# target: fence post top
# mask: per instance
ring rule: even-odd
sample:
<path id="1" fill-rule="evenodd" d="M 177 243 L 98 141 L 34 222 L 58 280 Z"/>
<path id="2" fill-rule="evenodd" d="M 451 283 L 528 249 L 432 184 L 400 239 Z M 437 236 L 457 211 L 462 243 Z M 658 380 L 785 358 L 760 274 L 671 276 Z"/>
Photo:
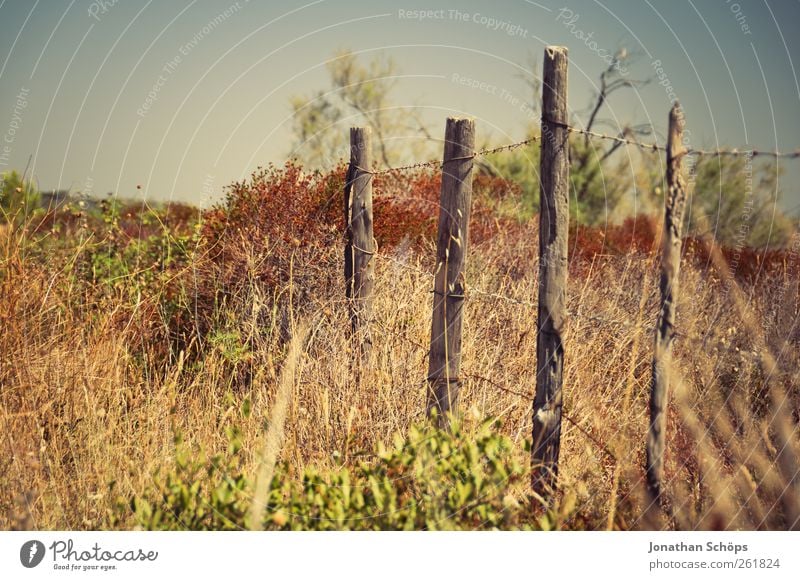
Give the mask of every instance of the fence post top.
<path id="1" fill-rule="evenodd" d="M 557 53 L 563 54 L 565 57 L 568 53 L 568 47 L 564 46 L 554 45 L 549 45 L 545 47 L 545 51 L 546 55 L 552 58 Z"/>
<path id="2" fill-rule="evenodd" d="M 675 124 L 682 133 L 685 123 L 685 119 L 684 112 L 679 102 L 676 100 L 670 110 L 669 116 L 669 120 L 670 124 Z"/>
<path id="3" fill-rule="evenodd" d="M 475 118 L 470 116 L 462 117 L 454 116 L 447 118 L 447 123 L 475 123 Z"/>

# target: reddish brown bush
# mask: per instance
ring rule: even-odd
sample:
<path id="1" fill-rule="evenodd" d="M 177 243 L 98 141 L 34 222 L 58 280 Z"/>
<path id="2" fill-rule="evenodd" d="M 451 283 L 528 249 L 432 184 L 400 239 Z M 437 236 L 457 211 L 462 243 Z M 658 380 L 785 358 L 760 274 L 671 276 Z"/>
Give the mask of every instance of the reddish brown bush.
<path id="1" fill-rule="evenodd" d="M 376 176 L 374 183 L 374 227 L 376 240 L 380 248 L 390 249 L 405 241 L 416 247 L 423 241 L 434 239 L 437 225 L 441 179 L 440 174 L 426 171 L 407 174 L 389 174 Z"/>
<path id="2" fill-rule="evenodd" d="M 300 166 L 290 163 L 257 170 L 249 180 L 231 185 L 225 200 L 204 214 L 201 241 L 202 256 L 192 274 L 195 313 L 209 317 L 219 303 L 245 294 L 254 281 L 269 293 L 291 286 L 296 292 L 294 307 L 337 297 L 342 292 L 343 192 L 346 169 L 343 165 L 328 173 L 305 173 Z M 514 279 L 522 277 L 534 266 L 538 243 L 536 216 L 526 221 L 516 217 L 522 194 L 517 186 L 501 178 L 480 174 L 474 178 L 469 241 L 489 255 Z M 438 171 L 422 170 L 417 172 L 380 174 L 373 177 L 375 238 L 382 253 L 404 243 L 417 252 L 429 247 L 435 236 L 438 218 L 441 175 Z M 569 247 L 570 276 L 585 277 L 591 267 L 602 267 L 601 259 L 635 255 L 656 255 L 660 241 L 659 217 L 638 215 L 616 225 L 599 228 L 571 224 Z M 725 255 L 739 280 L 752 282 L 758 274 L 779 266 L 786 258 L 782 251 L 725 250 Z M 701 265 L 709 263 L 707 248 L 695 240 L 687 240 L 686 260 Z"/>
<path id="3" fill-rule="evenodd" d="M 325 175 L 319 173 L 307 174 L 296 164 L 288 163 L 282 168 L 273 166 L 255 171 L 249 180 L 231 185 L 224 202 L 205 212 L 201 234 L 209 263 L 214 265 L 215 284 L 224 292 L 236 292 L 242 284 L 255 280 L 272 287 L 287 283 L 291 275 L 300 273 L 319 264 L 321 258 L 337 247 L 342 231 L 341 193 L 343 186 L 342 170 Z"/>
<path id="4" fill-rule="evenodd" d="M 440 204 L 441 173 L 437 171 L 421 171 L 415 173 L 382 175 L 375 178 L 375 235 L 380 247 L 391 248 L 405 240 L 418 248 L 418 242 L 435 240 Z M 514 229 L 520 225 L 518 220 L 500 214 L 498 210 L 503 202 L 519 198 L 521 194 L 518 186 L 500 177 L 479 174 L 474 177 L 470 226 L 470 243 L 479 244 L 491 240 L 502 230 Z"/>
<path id="5" fill-rule="evenodd" d="M 737 248 L 721 247 L 720 251 L 733 275 L 738 281 L 754 284 L 780 273 L 791 266 L 793 262 L 790 257 L 790 252 L 785 249 L 776 249 L 741 247 Z M 707 241 L 696 238 L 689 238 L 684 242 L 688 253 L 696 264 L 714 269 L 711 248 Z"/>

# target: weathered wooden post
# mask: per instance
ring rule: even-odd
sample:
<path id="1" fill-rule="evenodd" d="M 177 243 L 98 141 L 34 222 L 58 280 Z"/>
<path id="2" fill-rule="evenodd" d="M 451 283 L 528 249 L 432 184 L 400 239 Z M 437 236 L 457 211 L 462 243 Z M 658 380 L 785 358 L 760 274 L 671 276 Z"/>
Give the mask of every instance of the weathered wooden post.
<path id="1" fill-rule="evenodd" d="M 666 170 L 667 192 L 665 198 L 665 205 L 660 284 L 661 302 L 656 328 L 652 374 L 652 386 L 650 402 L 650 423 L 646 448 L 646 458 L 647 483 L 651 506 L 663 504 L 663 458 L 665 446 L 666 414 L 678 287 L 682 238 L 682 227 L 686 198 L 686 186 L 682 174 L 682 161 L 686 151 L 683 145 L 684 116 L 677 101 L 670 110 L 666 156 L 667 165 Z"/>
<path id="2" fill-rule="evenodd" d="M 375 252 L 375 245 L 373 233 L 372 188 L 372 176 L 370 172 L 371 152 L 371 129 L 367 127 L 352 127 L 350 131 L 351 156 L 345 185 L 344 200 L 345 235 L 346 243 L 344 252 L 346 291 L 346 295 L 349 305 L 351 328 L 354 337 L 359 342 L 362 354 L 368 354 L 371 346 L 371 340 L 368 325 L 372 307 L 372 291 L 374 283 L 374 271 L 373 256 Z"/>
<path id="3" fill-rule="evenodd" d="M 463 307 L 465 286 L 464 269 L 468 244 L 474 150 L 474 120 L 466 118 L 448 118 L 446 126 L 437 243 L 437 253 L 433 300 L 433 309 L 428 377 L 429 386 L 427 402 L 427 413 L 429 417 L 435 409 L 440 426 L 447 425 L 446 413 L 455 409 L 460 383 L 461 340 Z"/>
<path id="4" fill-rule="evenodd" d="M 565 320 L 565 299 L 567 279 L 567 258 L 569 211 L 569 158 L 567 92 L 568 51 L 566 47 L 550 46 L 545 48 L 543 76 L 542 117 L 542 139 L 540 169 L 539 293 L 538 302 L 537 337 L 536 390 L 533 406 L 532 490 L 543 497 L 556 485 L 560 447 L 564 353 L 563 336 Z"/>

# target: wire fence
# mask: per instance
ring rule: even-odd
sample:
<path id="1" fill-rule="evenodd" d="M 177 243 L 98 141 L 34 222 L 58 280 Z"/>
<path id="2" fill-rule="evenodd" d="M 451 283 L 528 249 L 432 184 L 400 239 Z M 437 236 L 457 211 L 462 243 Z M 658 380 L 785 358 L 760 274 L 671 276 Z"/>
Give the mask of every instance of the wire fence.
<path id="1" fill-rule="evenodd" d="M 792 151 L 768 150 L 756 148 L 733 148 L 699 149 L 689 148 L 684 151 L 686 156 L 707 157 L 741 156 L 758 157 L 765 157 L 777 159 L 800 159 L 800 148 Z M 666 152 L 667 146 L 656 142 L 648 143 L 624 136 L 606 134 L 548 120 L 548 123 L 562 127 L 572 134 L 582 135 L 590 138 L 615 142 L 622 145 L 635 147 L 647 152 Z M 373 176 L 377 176 L 429 168 L 443 168 L 443 161 L 439 158 L 395 167 L 390 167 L 373 170 L 357 166 L 354 167 L 362 172 Z M 448 161 L 458 161 L 466 159 L 474 159 L 521 148 L 537 142 L 541 142 L 542 137 L 538 135 L 524 140 L 495 147 L 482 149 L 467 157 L 454 158 Z"/>
<path id="2" fill-rule="evenodd" d="M 800 159 L 800 149 L 789 152 L 774 150 L 770 151 L 761 149 L 738 148 L 694 149 L 690 148 L 685 150 L 685 155 L 703 157 L 737 156 L 766 157 L 777 159 Z M 652 152 L 666 152 L 667 147 L 657 142 L 647 143 L 628 137 L 601 133 L 546 119 L 547 123 L 562 127 L 572 134 L 582 135 L 593 139 L 606 140 Z M 487 291 L 472 287 L 466 290 L 463 298 L 490 301 L 500 301 L 522 307 L 533 309 L 539 307 L 536 302 L 520 299 L 495 291 Z M 541 141 L 542 137 L 538 135 L 513 143 L 479 150 L 468 156 L 452 158 L 447 161 L 462 161 L 515 150 Z M 372 170 L 365 169 L 356 165 L 354 168 L 371 176 L 377 176 L 428 168 L 443 168 L 444 162 L 441 158 L 401 166 Z M 625 328 L 631 328 L 638 324 L 625 319 L 610 319 L 594 314 L 585 314 L 575 311 L 569 311 L 568 316 L 582 319 L 594 323 Z M 388 261 L 403 269 L 424 277 L 434 279 L 434 273 L 412 265 L 384 253 L 378 253 L 377 246 L 373 256 L 380 260 Z M 676 331 L 676 337 L 705 345 L 708 343 L 709 335 L 691 335 Z M 739 348 L 729 345 L 730 350 Z"/>
<path id="3" fill-rule="evenodd" d="M 534 310 L 538 308 L 538 303 L 532 300 L 527 300 L 506 294 L 499 290 L 486 290 L 473 286 L 467 285 L 463 297 L 465 301 L 475 300 L 493 302 L 499 301 L 512 306 Z M 632 321 L 622 313 L 616 318 L 610 318 L 594 314 L 583 313 L 579 310 L 567 310 L 566 314 L 569 317 L 613 327 L 631 329 L 642 326 L 652 325 L 655 321 L 657 312 L 653 311 L 646 320 L 639 322 Z M 386 253 L 374 252 L 374 258 L 425 279 L 432 280 L 435 276 L 433 271 L 408 262 L 407 260 L 395 257 Z M 681 339 L 707 345 L 710 337 L 709 333 L 701 334 L 690 334 L 675 330 L 675 336 Z M 658 289 L 654 287 L 647 298 L 647 303 L 656 302 Z M 732 345 L 726 348 L 733 350 L 739 348 Z"/>
<path id="4" fill-rule="evenodd" d="M 443 418 L 457 401 L 462 379 L 474 379 L 533 403 L 532 487 L 536 494 L 555 487 L 562 417 L 616 461 L 615 455 L 561 407 L 566 338 L 578 320 L 582 334 L 599 327 L 640 340 L 646 328 L 655 328 L 646 466 L 648 492 L 653 505 L 662 503 L 666 408 L 673 340 L 689 342 L 695 352 L 706 350 L 710 340 L 716 351 L 736 351 L 746 357 L 739 344 L 727 344 L 710 330 L 700 333 L 676 331 L 676 310 L 684 212 L 690 192 L 681 172 L 683 158 L 759 157 L 784 160 L 800 159 L 800 148 L 790 151 L 743 148 L 696 149 L 684 146 L 684 116 L 676 102 L 670 111 L 667 143 L 645 142 L 631 136 L 630 130 L 613 135 L 571 125 L 566 121 L 566 51 L 558 46 L 546 49 L 540 134 L 510 144 L 474 150 L 474 120 L 448 118 L 443 158 L 394 167 L 371 168 L 369 153 L 369 131 L 358 128 L 351 129 L 351 159 L 345 181 L 345 269 L 354 331 L 362 313 L 370 310 L 375 261 L 385 260 L 427 282 L 432 281 L 433 307 L 429 347 L 406 330 L 366 317 L 365 322 L 379 326 L 382 332 L 408 342 L 428 361 L 427 413 Z M 603 159 L 620 147 L 634 147 L 649 153 L 665 153 L 664 219 L 660 285 L 642 298 L 635 317 L 595 310 L 570 307 L 567 297 L 570 178 L 569 135 L 583 135 L 586 139 L 612 142 Z M 516 150 L 537 143 L 541 143 L 540 168 L 539 258 L 530 257 L 538 270 L 537 286 L 525 288 L 531 298 L 509 294 L 503 285 L 498 289 L 468 286 L 465 274 L 473 160 Z M 442 169 L 435 272 L 378 251 L 372 232 L 372 181 L 374 177 L 422 169 Z M 462 314 L 465 301 L 478 301 L 537 310 L 535 327 L 536 347 L 536 396 L 484 377 L 461 373 Z M 758 360 L 760 349 L 755 337 L 751 355 Z M 362 267 L 351 268 L 359 259 Z"/>
<path id="5" fill-rule="evenodd" d="M 637 332 L 645 335 L 656 323 L 658 312 L 655 304 L 658 298 L 658 288 L 653 288 L 644 302 L 649 305 L 638 319 L 628 316 L 622 311 L 610 317 L 595 313 L 590 314 L 581 311 L 580 306 L 576 309 L 566 309 L 567 325 L 575 331 L 574 322 L 578 320 L 588 324 L 580 325 L 580 333 L 591 332 L 599 326 L 603 327 L 608 331 L 617 331 L 626 333 Z M 674 334 L 678 344 L 684 342 L 696 347 L 716 349 L 716 352 L 737 353 L 744 358 L 749 358 L 757 361 L 760 355 L 755 350 L 756 344 L 752 343 L 750 350 L 743 344 L 735 344 L 715 335 L 710 327 L 705 333 L 689 333 L 675 330 Z M 503 303 L 512 307 L 519 307 L 534 311 L 539 307 L 535 300 L 527 300 L 509 295 L 500 290 L 486 290 L 473 286 L 467 285 L 464 295 L 464 301 L 480 301 L 494 304 Z M 429 346 L 409 336 L 408 328 L 403 331 L 374 318 L 371 323 L 376 325 L 379 330 L 404 342 L 418 350 L 424 363 L 429 354 Z M 426 280 L 433 280 L 435 274 L 431 271 L 384 253 L 376 253 L 375 258 Z M 498 385 L 499 389 L 532 400 L 532 394 L 515 392 L 487 379 L 482 381 L 489 385 Z M 465 375 L 468 379 L 482 378 Z"/>

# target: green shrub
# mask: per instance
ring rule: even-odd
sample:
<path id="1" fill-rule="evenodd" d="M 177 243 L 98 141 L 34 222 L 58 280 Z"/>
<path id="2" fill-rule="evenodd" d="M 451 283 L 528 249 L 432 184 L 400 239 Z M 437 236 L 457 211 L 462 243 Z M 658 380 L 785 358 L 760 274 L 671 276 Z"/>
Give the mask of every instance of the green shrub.
<path id="1" fill-rule="evenodd" d="M 0 173 L 0 222 L 22 222 L 32 213 L 38 209 L 40 196 L 39 192 L 31 182 L 27 181 L 15 171 Z"/>
<path id="2" fill-rule="evenodd" d="M 485 422 L 476 432 L 468 434 L 457 424 L 448 433 L 428 425 L 412 427 L 406 436 L 397 435 L 390 447 L 378 444 L 375 456 L 352 467 L 342 466 L 326 474 L 308 468 L 299 480 L 292 478 L 286 465 L 277 465 L 264 506 L 263 528 L 274 530 L 469 530 L 526 527 L 525 484 L 524 470 L 512 453 L 512 443 L 508 438 L 497 434 L 493 422 Z M 202 454 L 193 459 L 178 439 L 174 469 L 168 473 L 156 473 L 154 489 L 121 505 L 120 517 L 130 507 L 138 525 L 151 530 L 176 530 L 243 529 L 252 498 L 253 479 L 242 471 L 241 445 L 233 432 L 229 452 L 206 460 Z"/>
<path id="3" fill-rule="evenodd" d="M 150 530 L 235 530 L 240 528 L 245 516 L 247 507 L 246 503 L 248 480 L 239 470 L 241 457 L 237 434 L 232 434 L 232 441 L 229 457 L 216 456 L 206 460 L 204 456 L 194 457 L 188 448 L 184 446 L 180 438 L 176 436 L 176 450 L 174 471 L 164 474 L 156 473 L 154 477 L 155 485 L 153 496 L 158 500 L 148 500 L 136 496 L 129 502 L 139 525 Z"/>

